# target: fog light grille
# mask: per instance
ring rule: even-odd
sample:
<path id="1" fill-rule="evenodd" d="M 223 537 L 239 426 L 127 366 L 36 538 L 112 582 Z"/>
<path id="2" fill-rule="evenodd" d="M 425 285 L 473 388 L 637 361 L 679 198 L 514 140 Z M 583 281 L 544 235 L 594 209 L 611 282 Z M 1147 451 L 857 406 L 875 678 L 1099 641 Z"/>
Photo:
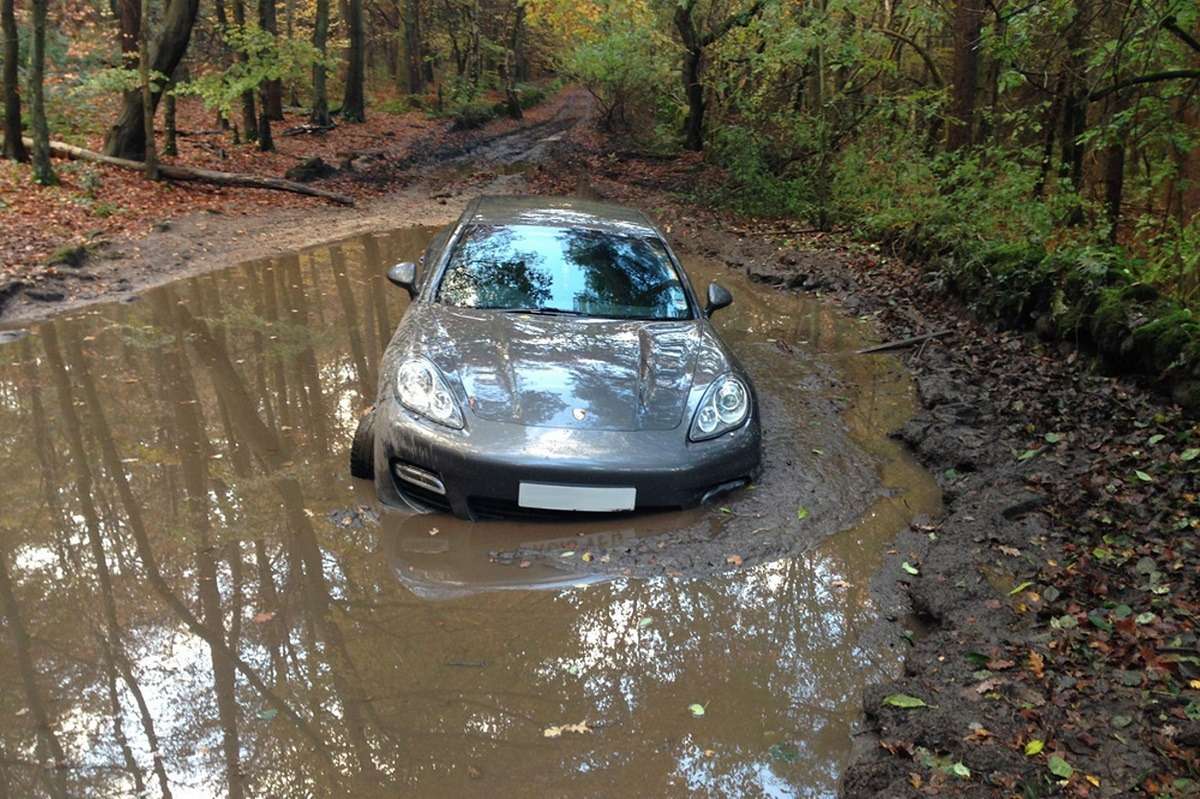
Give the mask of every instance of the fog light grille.
<path id="1" fill-rule="evenodd" d="M 397 479 L 439 495 L 445 495 L 445 486 L 437 474 L 407 463 L 398 461 L 393 464 L 393 471 Z"/>

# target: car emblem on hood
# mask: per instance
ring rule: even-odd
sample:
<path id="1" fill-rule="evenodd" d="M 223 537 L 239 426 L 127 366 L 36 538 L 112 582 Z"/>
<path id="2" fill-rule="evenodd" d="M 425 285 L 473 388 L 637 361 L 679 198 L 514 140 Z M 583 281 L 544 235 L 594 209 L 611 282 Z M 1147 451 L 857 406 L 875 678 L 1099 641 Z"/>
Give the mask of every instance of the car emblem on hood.
<path id="1" fill-rule="evenodd" d="M 575 408 L 572 413 L 575 419 L 579 421 L 583 421 L 587 415 L 587 411 L 583 408 Z"/>

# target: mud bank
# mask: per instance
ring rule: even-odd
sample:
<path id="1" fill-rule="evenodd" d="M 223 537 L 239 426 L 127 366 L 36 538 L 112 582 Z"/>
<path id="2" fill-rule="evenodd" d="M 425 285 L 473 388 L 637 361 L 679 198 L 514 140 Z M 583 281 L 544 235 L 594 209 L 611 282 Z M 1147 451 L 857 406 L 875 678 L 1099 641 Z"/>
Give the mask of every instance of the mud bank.
<path id="1" fill-rule="evenodd" d="M 769 282 L 818 282 L 856 310 L 874 317 L 893 340 L 940 330 L 947 334 L 909 350 L 904 362 L 915 376 L 922 410 L 895 433 L 936 476 L 943 490 L 945 514 L 902 534 L 876 582 L 878 588 L 903 587 L 927 629 L 908 654 L 903 678 L 869 688 L 863 700 L 871 736 L 861 737 L 859 756 L 843 777 L 842 794 L 849 797 L 1051 795 L 1117 796 L 1142 791 L 1172 796 L 1191 790 L 1187 776 L 1200 736 L 1195 676 L 1196 554 L 1193 545 L 1196 474 L 1183 455 L 1196 439 L 1180 412 L 1134 386 L 1095 373 L 1095 364 L 1066 345 L 1048 346 L 1031 337 L 993 331 L 970 320 L 962 309 L 921 284 L 914 273 L 866 248 L 834 258 L 793 253 L 745 269 Z"/>

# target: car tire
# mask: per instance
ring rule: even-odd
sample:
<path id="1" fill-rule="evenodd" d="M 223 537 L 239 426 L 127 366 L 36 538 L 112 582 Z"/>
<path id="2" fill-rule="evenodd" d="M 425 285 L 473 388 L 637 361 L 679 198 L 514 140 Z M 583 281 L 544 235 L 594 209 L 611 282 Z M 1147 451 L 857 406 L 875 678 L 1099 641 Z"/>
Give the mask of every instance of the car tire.
<path id="1" fill-rule="evenodd" d="M 360 418 L 352 443 L 350 453 L 350 471 L 353 477 L 364 479 L 374 479 L 374 426 L 375 414 L 373 408 Z"/>

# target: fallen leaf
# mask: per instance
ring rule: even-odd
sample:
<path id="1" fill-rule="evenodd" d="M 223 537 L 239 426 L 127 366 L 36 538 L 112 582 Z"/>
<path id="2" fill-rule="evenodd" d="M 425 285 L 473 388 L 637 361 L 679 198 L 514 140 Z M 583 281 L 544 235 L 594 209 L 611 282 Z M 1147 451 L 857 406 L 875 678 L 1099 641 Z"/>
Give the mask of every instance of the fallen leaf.
<path id="1" fill-rule="evenodd" d="M 1135 470 L 1135 475 L 1140 481 L 1147 482 L 1153 482 L 1153 478 L 1147 473 L 1143 471 L 1139 470 Z"/>
<path id="2" fill-rule="evenodd" d="M 809 517 L 809 511 L 805 506 L 800 506 L 797 510 L 797 520 L 803 520 Z"/>
<path id="3" fill-rule="evenodd" d="M 1028 657 L 1028 668 L 1036 677 L 1041 678 L 1044 676 L 1044 658 L 1040 653 L 1031 650 Z"/>
<path id="4" fill-rule="evenodd" d="M 644 616 L 639 620 L 638 625 L 639 628 L 644 628 L 652 624 L 652 618 L 648 616 Z"/>
<path id="5" fill-rule="evenodd" d="M 428 534 L 431 536 L 436 536 L 440 532 L 439 528 L 435 527 L 431 527 L 433 528 L 430 528 Z"/>
<path id="6" fill-rule="evenodd" d="M 266 721 L 270 721 L 278 715 L 278 710 L 274 708 L 268 708 L 259 711 L 256 716 L 259 720 Z"/>
<path id="7" fill-rule="evenodd" d="M 531 566 L 531 562 L 528 560 L 522 560 L 519 564 L 519 568 L 528 568 Z"/>
<path id="8" fill-rule="evenodd" d="M 577 723 L 551 726 L 543 730 L 543 737 L 548 738 L 555 738 L 560 737 L 565 732 L 580 734 L 593 732 L 585 720 Z"/>
<path id="9" fill-rule="evenodd" d="M 914 576 L 919 574 L 919 569 L 908 562 L 904 561 L 901 565 L 901 568 L 907 573 Z"/>
<path id="10" fill-rule="evenodd" d="M 923 708 L 928 706 L 922 699 L 906 694 L 893 694 L 888 696 L 883 700 L 884 704 L 904 709 Z"/>
<path id="11" fill-rule="evenodd" d="M 1035 756 L 1043 750 L 1044 746 L 1044 741 L 1039 739 L 1032 739 L 1027 742 L 1024 748 L 1024 754 L 1030 757 Z"/>
<path id="12" fill-rule="evenodd" d="M 1033 584 L 1032 581 L 1024 581 L 1019 584 L 1009 591 L 1009 596 L 1013 596 L 1018 594 L 1028 588 Z"/>
<path id="13" fill-rule="evenodd" d="M 971 775 L 970 769 L 960 761 L 953 764 L 950 769 L 951 773 L 963 779 L 969 779 Z"/>
<path id="14" fill-rule="evenodd" d="M 1074 770 L 1063 758 L 1058 755 L 1051 755 L 1048 761 L 1047 766 L 1052 774 L 1063 779 L 1069 779 L 1073 774 Z"/>
<path id="15" fill-rule="evenodd" d="M 744 559 L 739 555 L 735 554 L 731 554 L 726 557 L 726 562 L 731 565 L 738 566 L 742 565 Z"/>
<path id="16" fill-rule="evenodd" d="M 706 714 L 706 710 L 705 706 L 698 703 L 694 703 L 688 706 L 689 712 L 696 718 L 702 717 Z"/>

